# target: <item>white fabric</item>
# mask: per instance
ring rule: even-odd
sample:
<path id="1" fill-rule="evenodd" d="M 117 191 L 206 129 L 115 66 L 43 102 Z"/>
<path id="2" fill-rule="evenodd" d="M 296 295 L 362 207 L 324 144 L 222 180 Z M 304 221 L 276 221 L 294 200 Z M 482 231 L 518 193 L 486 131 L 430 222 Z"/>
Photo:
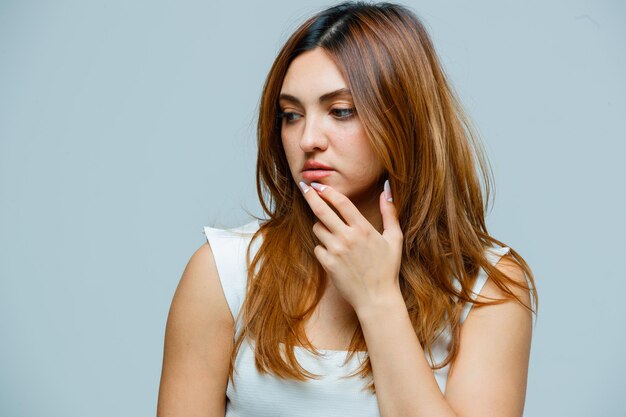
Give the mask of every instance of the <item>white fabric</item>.
<path id="1" fill-rule="evenodd" d="M 317 380 L 310 379 L 305 382 L 281 379 L 272 375 L 258 373 L 254 363 L 254 355 L 251 344 L 243 341 L 235 362 L 234 386 L 228 381 L 227 393 L 226 417 L 322 417 L 342 416 L 379 417 L 378 404 L 375 396 L 363 389 L 369 381 L 357 376 L 341 379 L 356 370 L 363 355 L 359 353 L 344 365 L 347 354 L 345 351 L 320 350 L 325 356 L 318 358 L 303 347 L 295 347 L 296 357 L 301 366 L 313 373 L 324 376 Z M 226 230 L 208 227 L 204 227 L 204 232 L 213 252 L 221 284 L 233 317 L 237 318 L 244 299 L 247 275 L 245 254 L 254 232 L 260 227 L 257 219 L 236 228 Z M 433 360 L 426 354 L 429 364 L 441 363 L 447 354 L 451 336 L 449 331 L 444 331 L 436 340 L 432 348 Z M 488 248 L 487 257 L 494 266 L 502 256 L 510 251 L 508 247 Z M 449 366 L 432 371 L 440 388 L 444 394 Z M 486 282 L 486 273 L 481 269 L 472 290 L 474 294 L 478 294 Z M 462 314 L 461 321 L 465 320 L 473 304 L 467 303 Z M 261 238 L 257 238 L 252 249 L 251 259 L 259 248 Z M 240 319 L 236 324 L 237 334 L 240 329 Z M 460 284 L 455 278 L 454 282 L 458 289 Z"/>

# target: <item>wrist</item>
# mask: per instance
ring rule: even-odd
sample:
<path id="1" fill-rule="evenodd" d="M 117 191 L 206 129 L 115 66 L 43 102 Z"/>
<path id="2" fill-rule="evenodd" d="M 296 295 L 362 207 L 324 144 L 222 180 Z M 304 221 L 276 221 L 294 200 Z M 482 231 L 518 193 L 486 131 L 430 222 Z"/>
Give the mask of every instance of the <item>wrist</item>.
<path id="1" fill-rule="evenodd" d="M 408 314 L 405 303 L 400 290 L 398 289 L 385 295 L 380 295 L 374 300 L 366 304 L 355 310 L 357 316 L 361 324 L 367 321 L 380 321 L 380 320 L 395 314 L 401 313 Z"/>

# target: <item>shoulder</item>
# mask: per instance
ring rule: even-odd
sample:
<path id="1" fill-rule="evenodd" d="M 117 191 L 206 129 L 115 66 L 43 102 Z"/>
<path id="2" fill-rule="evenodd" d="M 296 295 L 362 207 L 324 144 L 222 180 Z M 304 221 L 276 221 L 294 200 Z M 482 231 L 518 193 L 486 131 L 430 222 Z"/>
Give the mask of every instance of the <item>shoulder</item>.
<path id="1" fill-rule="evenodd" d="M 474 305 L 471 309 L 462 327 L 462 335 L 465 334 L 467 338 L 476 338 L 477 341 L 501 337 L 502 332 L 507 333 L 513 329 L 520 338 L 530 340 L 532 328 L 532 314 L 529 309 L 531 305 L 531 295 L 529 291 L 509 283 L 503 285 L 520 300 L 514 299 L 504 291 L 502 287 L 488 276 L 486 281 L 476 299 L 483 302 L 492 302 L 499 299 L 502 303 L 482 306 Z M 529 285 L 523 269 L 510 254 L 505 254 L 494 265 L 496 269 L 505 275 L 511 280 L 520 285 Z"/>
<path id="2" fill-rule="evenodd" d="M 222 291 L 216 264 L 212 249 L 208 243 L 203 243 L 191 256 L 185 268 L 175 293 L 172 307 L 176 307 L 176 312 L 185 316 L 212 323 L 221 327 L 234 327 L 234 321 L 228 307 L 226 300 Z"/>
<path id="3" fill-rule="evenodd" d="M 469 415 L 522 415 L 524 403 L 530 354 L 532 327 L 532 313 L 516 300 L 511 298 L 494 282 L 488 278 L 477 298 L 481 301 L 504 300 L 502 303 L 482 306 L 474 305 L 461 328 L 458 355 L 450 370 L 446 390 L 446 397 L 454 410 L 464 410 Z M 517 283 L 525 285 L 526 277 L 523 269 L 511 255 L 503 255 L 495 265 L 498 270 Z M 510 284 L 506 286 L 525 304 L 530 303 L 530 293 Z M 481 383 L 475 384 L 478 379 Z"/>
<path id="4" fill-rule="evenodd" d="M 521 286 L 527 286 L 528 283 L 525 271 L 513 257 L 509 254 L 504 254 L 494 266 L 500 272 L 513 281 Z M 489 301 L 495 299 L 507 299 L 506 303 L 517 303 L 520 308 L 525 308 L 512 298 L 499 286 L 491 279 L 488 278 L 477 298 L 480 301 Z M 512 292 L 526 306 L 531 306 L 531 301 L 530 292 L 514 285 L 507 285 L 508 290 Z"/>
<path id="5" fill-rule="evenodd" d="M 224 410 L 232 344 L 234 323 L 221 290 L 211 249 L 206 242 L 192 254 L 188 262 L 174 294 L 166 325 L 162 372 L 158 398 L 157 415 L 180 415 L 191 409 L 202 410 L 203 414 L 217 415 Z"/>

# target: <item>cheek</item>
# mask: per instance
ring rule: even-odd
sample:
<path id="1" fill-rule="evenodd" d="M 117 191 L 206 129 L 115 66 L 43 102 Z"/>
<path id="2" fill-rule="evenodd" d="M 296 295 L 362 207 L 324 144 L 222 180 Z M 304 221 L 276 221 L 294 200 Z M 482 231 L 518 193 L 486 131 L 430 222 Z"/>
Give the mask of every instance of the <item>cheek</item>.
<path id="1" fill-rule="evenodd" d="M 351 164 L 353 173 L 364 179 L 377 176 L 382 167 L 376 156 L 372 150 L 369 142 L 364 142 L 360 141 L 354 143 L 346 149 L 346 151 L 353 162 Z"/>
<path id="2" fill-rule="evenodd" d="M 292 142 L 289 137 L 289 135 L 285 135 L 287 134 L 281 132 L 281 143 L 286 155 L 289 156 L 291 149 L 290 145 Z"/>
<path id="3" fill-rule="evenodd" d="M 298 147 L 299 140 L 298 131 L 293 126 L 286 128 L 281 128 L 281 134 L 280 132 L 281 140 L 282 144 L 285 149 L 293 149 L 294 147 Z"/>
<path id="4" fill-rule="evenodd" d="M 354 167 L 368 167 L 373 164 L 377 163 L 377 159 L 365 134 L 362 129 L 357 128 L 353 128 L 341 133 L 338 138 L 344 156 L 354 160 Z"/>
<path id="5" fill-rule="evenodd" d="M 281 141 L 283 149 L 289 165 L 292 171 L 294 168 L 294 164 L 297 163 L 299 147 L 298 147 L 297 143 L 290 139 L 288 135 L 281 135 Z"/>

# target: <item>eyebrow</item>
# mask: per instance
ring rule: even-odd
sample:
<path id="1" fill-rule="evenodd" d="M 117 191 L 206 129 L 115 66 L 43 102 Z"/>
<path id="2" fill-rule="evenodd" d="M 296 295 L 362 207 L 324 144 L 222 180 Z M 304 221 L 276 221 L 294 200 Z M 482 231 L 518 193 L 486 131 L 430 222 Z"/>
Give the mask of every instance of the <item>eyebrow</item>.
<path id="1" fill-rule="evenodd" d="M 352 98 L 351 91 L 347 88 L 342 88 L 331 92 L 326 93 L 319 97 L 318 102 L 322 104 L 337 98 Z M 300 100 L 296 97 L 292 95 L 284 93 L 280 93 L 279 100 L 284 100 L 292 102 L 298 105 L 302 104 Z"/>

